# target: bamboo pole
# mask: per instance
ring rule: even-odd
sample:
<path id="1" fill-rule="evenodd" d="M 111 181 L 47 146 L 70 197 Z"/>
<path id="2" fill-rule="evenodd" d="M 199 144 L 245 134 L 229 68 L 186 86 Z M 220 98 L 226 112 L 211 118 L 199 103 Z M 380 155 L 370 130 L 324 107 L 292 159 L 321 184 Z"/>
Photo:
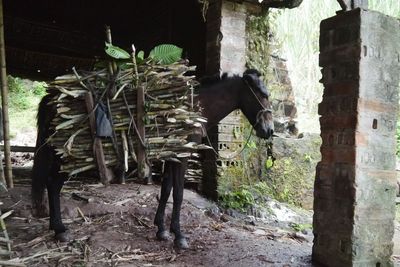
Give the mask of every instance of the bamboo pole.
<path id="1" fill-rule="evenodd" d="M 13 188 L 13 182 L 11 160 L 10 138 L 9 125 L 8 100 L 9 100 L 8 91 L 8 87 L 6 67 L 5 50 L 4 30 L 3 7 L 3 2 L 4 1 L 0 0 L 0 53 L 1 63 L 0 61 L 1 67 L 1 84 L 2 84 L 1 88 L 2 104 L 3 122 L 4 144 L 5 169 L 5 177 L 7 184 L 9 188 Z"/>
<path id="2" fill-rule="evenodd" d="M 145 125 L 143 120 L 144 118 L 145 113 L 144 106 L 145 102 L 144 95 L 144 89 L 141 85 L 137 89 L 137 119 L 138 137 L 142 139 L 140 140 L 145 140 Z M 146 177 L 146 172 L 145 174 L 146 166 L 146 162 L 145 147 L 139 142 L 138 141 L 137 150 L 137 154 L 138 174 L 138 179 L 144 181 L 145 184 L 150 184 L 151 182 L 149 177 Z"/>
<path id="3" fill-rule="evenodd" d="M 110 59 L 109 64 L 109 71 L 112 76 L 116 71 L 117 69 L 117 67 L 116 63 L 114 59 Z M 112 44 L 112 37 L 111 30 L 110 26 L 106 25 L 106 39 L 107 43 Z M 116 93 L 115 92 L 111 92 L 112 96 Z"/>

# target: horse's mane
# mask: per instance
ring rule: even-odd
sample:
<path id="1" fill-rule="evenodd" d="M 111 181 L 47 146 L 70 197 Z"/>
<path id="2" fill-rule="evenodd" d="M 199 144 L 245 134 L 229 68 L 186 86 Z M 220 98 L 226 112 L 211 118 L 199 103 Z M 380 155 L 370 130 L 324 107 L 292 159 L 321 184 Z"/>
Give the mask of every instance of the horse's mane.
<path id="1" fill-rule="evenodd" d="M 261 75 L 260 71 L 259 71 L 255 69 L 248 69 L 244 72 L 244 76 L 246 74 L 253 74 L 258 76 L 259 78 Z"/>
<path id="2" fill-rule="evenodd" d="M 221 75 L 217 74 L 209 76 L 205 76 L 199 79 L 200 84 L 196 87 L 195 92 L 199 94 L 199 90 L 206 90 L 211 87 L 215 89 L 214 85 L 215 85 L 223 81 L 224 82 L 229 82 L 244 78 L 242 76 L 238 74 L 234 74 L 233 76 L 228 76 L 228 73 L 224 73 Z M 248 69 L 242 74 L 245 75 L 256 75 L 260 78 L 261 74 L 258 70 L 254 69 Z M 222 88 L 224 87 L 219 87 Z"/>
<path id="3" fill-rule="evenodd" d="M 221 76 L 218 74 L 214 74 L 216 75 L 202 77 L 199 81 L 202 86 L 209 86 L 213 84 L 217 83 L 227 78 L 227 73 L 225 73 Z"/>
<path id="4" fill-rule="evenodd" d="M 226 80 L 230 80 L 234 79 L 241 78 L 241 76 L 237 74 L 236 74 L 232 76 L 228 76 L 228 73 L 224 73 L 220 76 L 221 75 L 217 74 L 210 76 L 206 76 L 200 79 L 199 81 L 201 86 L 204 87 L 208 87 L 221 81 Z M 261 74 L 258 70 L 254 69 L 249 69 L 245 71 L 244 74 L 254 74 L 258 76 L 258 77 L 262 75 Z"/>
<path id="5" fill-rule="evenodd" d="M 217 84 L 222 81 L 228 81 L 236 79 L 240 79 L 242 78 L 238 75 L 228 76 L 228 73 L 223 73 L 221 76 L 217 74 L 215 75 L 210 76 L 206 76 L 202 78 L 199 80 L 201 89 L 205 89 L 211 87 L 216 84 Z"/>

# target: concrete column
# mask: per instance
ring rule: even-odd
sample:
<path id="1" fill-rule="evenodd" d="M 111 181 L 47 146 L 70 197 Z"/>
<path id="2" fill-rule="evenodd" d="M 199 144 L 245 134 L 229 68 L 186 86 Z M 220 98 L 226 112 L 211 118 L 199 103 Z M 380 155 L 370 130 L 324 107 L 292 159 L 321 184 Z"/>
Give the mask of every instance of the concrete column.
<path id="1" fill-rule="evenodd" d="M 209 11 L 207 15 L 207 52 L 206 73 L 209 74 L 227 73 L 240 75 L 245 71 L 247 42 L 246 37 L 246 23 L 248 10 L 255 12 L 259 6 L 242 3 L 226 0 L 214 0 L 210 2 Z M 242 148 L 243 142 L 243 137 L 241 134 L 234 136 L 232 132 L 240 133 L 242 129 L 240 112 L 234 111 L 221 121 L 219 125 L 208 131 L 209 138 L 215 148 L 216 146 L 219 156 L 229 158 Z M 204 151 L 202 190 L 204 194 L 210 198 L 214 199 L 218 198 L 217 190 L 218 184 L 217 180 L 220 173 L 220 168 L 224 168 L 228 166 L 237 166 L 241 164 L 237 158 L 232 160 L 218 159 L 213 151 Z"/>
<path id="2" fill-rule="evenodd" d="M 319 107 L 322 143 L 321 149 L 322 159 L 318 165 L 315 184 L 314 215 L 314 233 L 313 260 L 328 266 L 345 266 L 373 267 L 394 266 L 390 259 L 393 247 L 392 240 L 394 229 L 396 178 L 395 165 L 396 142 L 395 137 L 399 98 L 398 94 L 400 67 L 400 21 L 373 11 L 356 9 L 325 20 L 321 24 L 320 51 L 320 66 L 322 67 L 324 90 L 323 100 Z"/>
<path id="3" fill-rule="evenodd" d="M 220 66 L 221 72 L 227 72 L 239 74 L 243 73 L 245 69 L 246 59 L 246 20 L 247 16 L 246 11 L 246 5 L 233 2 L 224 1 L 222 2 L 221 19 L 221 26 L 220 31 L 222 35 L 221 46 L 221 57 Z"/>

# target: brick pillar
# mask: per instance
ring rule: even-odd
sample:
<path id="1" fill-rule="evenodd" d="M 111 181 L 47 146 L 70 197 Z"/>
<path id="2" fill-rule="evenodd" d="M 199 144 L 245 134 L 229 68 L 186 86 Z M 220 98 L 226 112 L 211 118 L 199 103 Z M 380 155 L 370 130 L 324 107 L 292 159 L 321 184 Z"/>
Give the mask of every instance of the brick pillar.
<path id="1" fill-rule="evenodd" d="M 206 73 L 209 74 L 227 73 L 240 75 L 245 71 L 246 57 L 246 20 L 248 11 L 255 12 L 260 8 L 258 5 L 247 4 L 226 0 L 214 0 L 210 2 L 209 10 L 207 14 L 207 50 Z M 235 110 L 219 123 L 219 125 L 209 130 L 208 134 L 213 145 L 217 150 L 220 156 L 225 157 L 229 157 L 237 151 L 241 149 L 244 137 L 240 134 L 236 136 L 233 135 L 234 129 L 242 129 L 240 121 L 241 113 Z M 240 165 L 237 159 L 227 160 L 221 159 L 217 159 L 213 151 L 205 151 L 203 163 L 203 183 L 202 190 L 205 195 L 213 199 L 218 199 L 217 188 L 218 184 L 217 180 L 220 172 L 219 167 L 223 168 L 229 166 Z"/>
<path id="2" fill-rule="evenodd" d="M 211 0 L 207 15 L 206 25 L 207 31 L 207 49 L 206 72 L 208 74 L 212 74 L 227 72 L 237 74 L 241 74 L 245 70 L 246 58 L 246 25 L 247 11 L 256 12 L 258 6 L 225 0 Z"/>
<path id="3" fill-rule="evenodd" d="M 398 91 L 400 68 L 400 21 L 376 12 L 356 9 L 322 21 L 320 43 L 320 65 L 323 69 L 324 97 L 319 107 L 322 143 L 321 149 L 322 159 L 318 164 L 315 183 L 313 260 L 328 266 L 344 267 L 348 266 L 373 267 L 394 266 L 390 259 L 393 247 L 392 239 L 394 230 L 396 176 L 395 167 L 395 154 L 396 144 L 395 135 L 398 112 Z"/>
<path id="4" fill-rule="evenodd" d="M 247 16 L 246 11 L 246 5 L 228 1 L 222 1 L 221 20 L 221 26 L 220 30 L 222 35 L 221 46 L 221 51 L 220 68 L 221 72 L 229 72 L 238 74 L 242 74 L 245 70 L 246 58 L 246 20 Z"/>

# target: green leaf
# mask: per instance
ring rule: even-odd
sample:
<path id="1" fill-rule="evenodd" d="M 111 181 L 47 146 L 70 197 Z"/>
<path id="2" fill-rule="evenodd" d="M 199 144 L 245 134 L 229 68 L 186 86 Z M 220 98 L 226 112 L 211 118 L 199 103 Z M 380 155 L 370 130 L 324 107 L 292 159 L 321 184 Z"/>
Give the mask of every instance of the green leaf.
<path id="1" fill-rule="evenodd" d="M 120 69 L 124 70 L 127 69 L 132 68 L 133 64 L 133 63 L 128 60 L 120 60 L 122 61 L 117 61 L 117 65 Z"/>
<path id="2" fill-rule="evenodd" d="M 255 142 L 251 140 L 252 141 L 247 142 L 246 146 L 249 148 L 256 149 L 257 147 L 256 143 Z"/>
<path id="3" fill-rule="evenodd" d="M 128 59 L 130 58 L 130 54 L 126 51 L 118 47 L 106 42 L 105 45 L 106 45 L 105 52 L 110 56 L 113 58 L 118 59 Z"/>
<path id="4" fill-rule="evenodd" d="M 139 59 L 143 61 L 144 59 L 144 51 L 140 50 L 142 51 L 139 51 L 136 57 L 138 58 L 136 59 Z"/>
<path id="5" fill-rule="evenodd" d="M 170 44 L 163 44 L 153 48 L 150 52 L 149 57 L 153 59 L 157 62 L 161 64 L 167 64 L 165 65 L 171 64 L 180 60 L 182 56 L 182 48 L 180 48 L 174 45 Z"/>
<path id="6" fill-rule="evenodd" d="M 273 164 L 273 159 L 271 157 L 267 157 L 269 158 L 265 161 L 265 166 L 267 170 L 271 168 L 272 168 Z"/>

